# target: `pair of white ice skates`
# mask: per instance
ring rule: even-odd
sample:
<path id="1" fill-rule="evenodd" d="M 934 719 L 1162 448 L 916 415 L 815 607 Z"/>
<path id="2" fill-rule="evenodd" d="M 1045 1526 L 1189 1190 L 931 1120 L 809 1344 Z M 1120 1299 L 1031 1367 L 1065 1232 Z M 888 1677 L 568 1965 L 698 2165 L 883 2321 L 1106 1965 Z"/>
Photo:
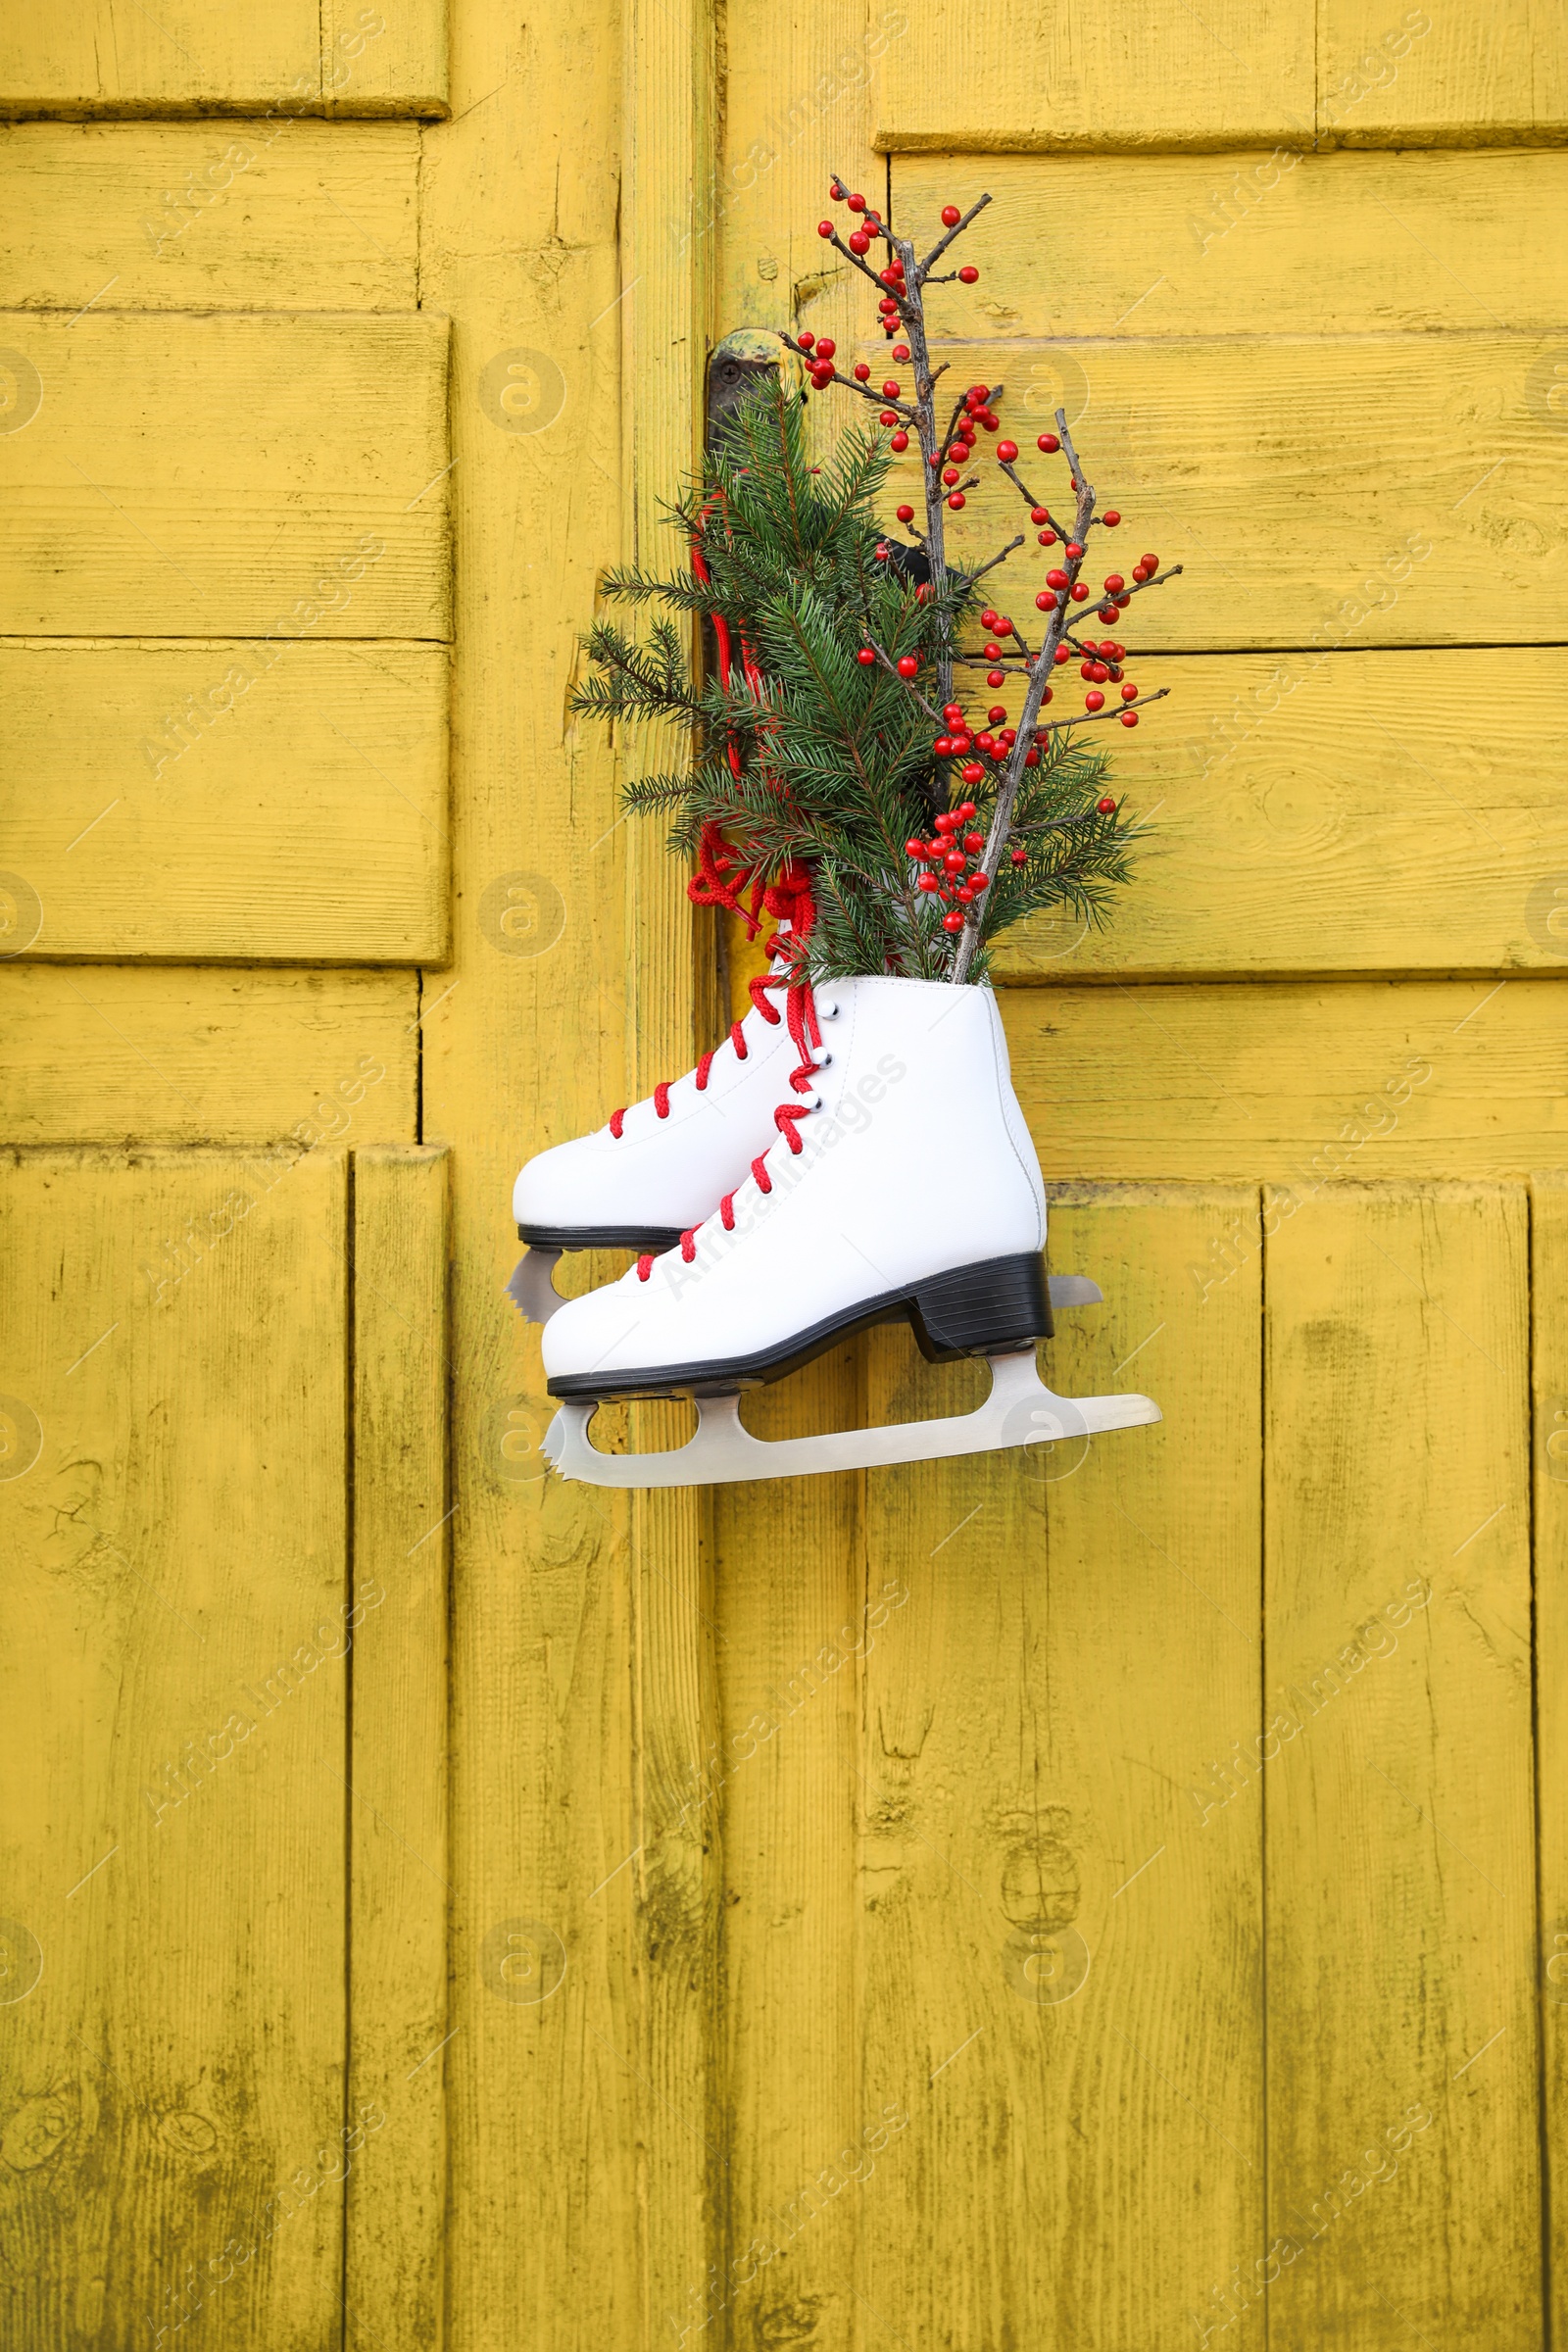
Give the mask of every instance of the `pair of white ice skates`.
<path id="1" fill-rule="evenodd" d="M 1035 1343 L 1053 1330 L 1051 1309 L 1100 1298 L 1092 1281 L 1044 1277 L 1047 1208 L 1038 1159 L 1011 1086 L 1004 1036 L 990 988 L 882 977 L 848 978 L 813 992 L 789 980 L 782 958 L 752 989 L 754 1008 L 695 1069 L 589 1136 L 540 1153 L 521 1170 L 513 1197 L 519 1234 L 529 1247 L 508 1289 L 525 1318 L 541 1322 L 548 1387 L 560 1403 L 543 1450 L 564 1477 L 624 1488 L 677 1487 L 895 1464 L 1051 1441 L 1158 1421 L 1158 1406 L 1140 1395 L 1064 1399 L 1045 1388 L 1035 1368 Z M 928 1359 L 992 1358 L 993 1391 L 979 1409 L 952 1418 L 773 1442 L 754 1439 L 739 1420 L 739 1392 L 788 1373 L 858 1329 L 907 1319 Z M 653 1454 L 605 1454 L 591 1445 L 587 1426 L 602 1399 L 692 1396 L 700 1429 L 686 1446 Z M 633 1248 L 644 1253 L 625 1277 L 567 1303 L 550 1280 L 561 1251 L 598 1247 Z"/>

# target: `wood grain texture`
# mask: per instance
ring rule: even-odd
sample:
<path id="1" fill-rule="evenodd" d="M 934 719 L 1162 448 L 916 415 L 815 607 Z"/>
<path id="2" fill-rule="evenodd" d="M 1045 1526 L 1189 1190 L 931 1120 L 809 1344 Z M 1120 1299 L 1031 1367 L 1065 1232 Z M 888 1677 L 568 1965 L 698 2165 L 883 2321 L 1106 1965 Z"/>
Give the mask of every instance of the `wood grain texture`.
<path id="1" fill-rule="evenodd" d="M 1536 1788 L 1539 1813 L 1540 2020 L 1543 2042 L 1543 2189 L 1549 2231 L 1544 2253 L 1549 2301 L 1546 2316 L 1548 2341 L 1557 2341 L 1568 2320 L 1568 2215 L 1564 2153 L 1568 2145 L 1568 1774 L 1564 1754 L 1565 1695 L 1568 1690 L 1568 1619 L 1563 1608 L 1564 1574 L 1568 1561 L 1568 1349 L 1559 1303 L 1568 1289 L 1568 1170 L 1559 1167 L 1534 1175 L 1531 1185 L 1533 1470 L 1535 1574 L 1533 1592 L 1537 1716 Z"/>
<path id="2" fill-rule="evenodd" d="M 418 133 L 413 126 L 329 124 L 280 120 L 274 123 L 14 123 L 0 129 L 0 203 L 13 229 L 0 264 L 0 301 L 6 308 L 77 309 L 95 298 L 118 309 L 179 308 L 413 310 L 416 303 L 416 179 Z"/>
<path id="3" fill-rule="evenodd" d="M 1262 2226 L 1261 1827 L 1256 1814 L 1202 1836 L 1184 1789 L 1205 1750 L 1252 1736 L 1258 1722 L 1260 1560 L 1259 1273 L 1257 1253 L 1219 1298 L 1200 1304 L 1184 1263 L 1215 1225 L 1257 1227 L 1256 1188 L 1052 1188 L 1050 1264 L 1099 1280 L 1106 1304 L 1060 1315 L 1045 1376 L 1066 1396 L 1140 1387 L 1159 1399 L 1165 1423 L 1094 1441 L 867 1476 L 867 1590 L 883 1611 L 867 1654 L 861 1832 L 863 2110 L 900 2102 L 909 2118 L 861 2190 L 860 2256 L 865 2343 L 1135 2343 L 1177 2352 L 1210 2278 L 1256 2249 Z M 984 1368 L 933 1372 L 902 1332 L 871 1337 L 871 1417 L 903 1421 L 983 1393 Z"/>
<path id="4" fill-rule="evenodd" d="M 565 697 L 603 565 L 622 542 L 618 301 L 628 278 L 616 250 L 616 180 L 584 161 L 616 152 L 621 63 L 618 28 L 607 18 L 516 20 L 470 6 L 454 13 L 453 120 L 426 138 L 424 298 L 454 317 L 453 486 L 460 523 L 456 601 L 454 966 L 426 986 L 422 1134 L 453 1150 L 452 2041 L 446 2055 L 452 2159 L 448 2254 L 452 2352 L 489 2352 L 501 2337 L 544 2352 L 658 2340 L 645 2322 L 642 2214 L 651 2149 L 676 2140 L 689 2243 L 701 2244 L 709 2123 L 700 2085 L 650 2082 L 642 2039 L 644 1941 L 669 1921 L 660 1968 L 704 1997 L 706 1946 L 684 1942 L 693 1903 L 674 1884 L 666 1912 L 645 1921 L 635 1898 L 644 1815 L 632 1769 L 636 1690 L 627 1508 L 613 1497 L 547 1481 L 536 1448 L 550 1418 L 536 1342 L 501 1294 L 517 1250 L 510 1194 L 520 1161 L 629 1101 L 623 828 L 607 747 L 565 726 Z M 487 369 L 516 352 L 546 356 L 562 372 L 560 411 L 526 412 L 523 429 L 484 394 Z M 547 922 L 501 929 L 516 875 Z M 703 2278 L 704 2258 L 658 2283 L 676 2297 Z M 666 1705 L 688 1708 L 701 1660 Z"/>
<path id="5" fill-rule="evenodd" d="M 1256 1171 L 1308 1197 L 1341 1179 L 1407 1180 L 1466 1173 L 1506 1177 L 1567 1156 L 1561 1035 L 1564 1000 L 1554 980 L 1142 987 L 1004 991 L 1002 1001 L 1017 1089 L 1048 1171 L 1060 1176 L 1244 1178 Z M 1228 1260 L 1206 1261 L 1216 1279 Z"/>
<path id="6" fill-rule="evenodd" d="M 353 0 L 281 0 L 262 11 L 236 11 L 223 0 L 166 0 L 155 16 L 128 0 L 84 0 L 61 16 L 13 12 L 0 34 L 0 107 L 13 114 L 122 115 L 158 111 L 267 115 L 323 112 L 443 114 L 446 100 L 446 8 L 443 0 L 384 0 L 372 9 Z"/>
<path id="7" fill-rule="evenodd" d="M 230 1218 L 206 1260 L 175 1281 L 146 1274 L 161 1234 L 247 1188 L 247 1161 L 228 1152 L 10 1152 L 0 1187 L 5 1387 L 36 1419 L 42 1449 L 0 1485 L 7 1562 L 3 1710 L 12 1745 L 4 1877 L 9 1959 L 42 1960 L 36 1988 L 0 2006 L 4 2041 L 5 2337 L 14 2344 L 178 2342 L 189 2324 L 242 2352 L 336 2340 L 344 2177 L 346 1616 L 346 1180 L 343 1154 L 315 1154 L 272 1197 Z M 365 2127 L 367 2168 L 375 2163 L 376 2130 Z"/>
<path id="8" fill-rule="evenodd" d="M 447 651 L 423 645 L 304 643 L 283 652 L 249 640 L 76 644 L 36 640 L 0 646 L 0 813 L 8 859 L 40 901 L 43 924 L 29 952 L 38 956 L 442 962 L 447 950 Z"/>
<path id="9" fill-rule="evenodd" d="M 1095 552 L 1100 579 L 1148 551 L 1186 567 L 1184 578 L 1140 596 L 1125 615 L 1125 640 L 1137 650 L 1307 649 L 1372 645 L 1553 642 L 1568 632 L 1568 569 L 1556 558 L 1565 538 L 1556 502 L 1563 442 L 1543 374 L 1558 342 L 1531 335 L 1454 333 L 1450 335 L 1196 340 L 933 343 L 968 379 L 1005 385 L 1008 427 L 1029 456 L 1017 468 L 1035 497 L 1066 488 L 1064 461 L 1041 459 L 1032 444 L 1062 405 L 1098 500 L 1126 517 Z M 984 560 L 1028 522 L 1015 492 L 994 465 L 981 462 L 982 482 L 948 534 L 954 558 Z M 1047 553 L 1031 542 L 1006 585 L 1021 606 L 1043 587 Z M 889 497 L 909 495 L 910 460 L 896 461 Z"/>
<path id="10" fill-rule="evenodd" d="M 118 1140 L 165 1143 L 252 1142 L 275 1147 L 277 1155 L 256 1163 L 256 1189 L 286 1181 L 298 1153 L 323 1145 L 413 1140 L 416 1091 L 417 982 L 413 974 L 202 969 L 99 965 L 76 969 L 12 963 L 0 969 L 5 1080 L 4 1140 L 26 1144 Z"/>
<path id="11" fill-rule="evenodd" d="M 0 317 L 11 377 L 38 390 L 35 415 L 0 440 L 0 482 L 8 493 L 0 543 L 0 629 L 6 633 L 444 638 L 448 631 L 446 320 L 430 315 L 162 315 L 90 311 L 79 318 L 16 311 Z"/>
<path id="12" fill-rule="evenodd" d="M 1066 913 L 1025 923 L 1003 937 L 996 961 L 1000 977 L 1063 983 L 1091 974 L 1148 977 L 1227 972 L 1247 977 L 1291 973 L 1560 971 L 1566 946 L 1549 928 L 1551 876 L 1568 872 L 1568 840 L 1558 748 L 1568 724 L 1568 676 L 1557 649 L 1492 650 L 1167 659 L 1130 668 L 1146 689 L 1168 685 L 1172 696 L 1135 734 L 1114 734 L 1112 789 L 1153 823 L 1131 883 L 1101 931 Z"/>
<path id="13" fill-rule="evenodd" d="M 1046 153 L 1061 149 L 1221 148 L 1311 134 L 1314 81 L 1314 16 L 1303 0 L 1268 0 L 1250 10 L 1234 3 L 1199 12 L 1167 10 L 1149 0 L 1095 18 L 1063 11 L 1045 18 L 1020 0 L 1007 0 L 978 15 L 942 0 L 908 11 L 906 31 L 896 26 L 877 99 L 875 144 L 891 152 L 927 149 Z"/>
<path id="14" fill-rule="evenodd" d="M 1265 1194 L 1267 1548 L 1265 1694 L 1277 1748 L 1235 1801 L 1267 1810 L 1269 2228 L 1282 2244 L 1278 2281 L 1267 2289 L 1269 2342 L 1282 2350 L 1386 2339 L 1390 2325 L 1521 2352 L 1542 2342 L 1530 1592 L 1528 1202 L 1522 1188 L 1468 1184 L 1341 1189 L 1299 1208 Z"/>
<path id="15" fill-rule="evenodd" d="M 447 2019 L 447 1705 L 448 1558 L 447 1426 L 447 1154 L 426 1149 L 368 1150 L 354 1154 L 354 1400 L 353 1575 L 360 1629 L 350 1673 L 351 1895 L 349 2110 L 376 2103 L 390 2122 L 375 2161 L 349 2178 L 345 2274 L 346 2352 L 442 2352 L 446 2208 L 445 2082 Z"/>
<path id="16" fill-rule="evenodd" d="M 1477 146 L 1559 138 L 1568 122 L 1568 70 L 1564 60 L 1562 12 L 1555 0 L 1509 0 L 1488 11 L 1380 11 L 1363 0 L 1327 0 L 1318 17 L 1318 125 L 1320 138 L 1349 144 Z"/>
<path id="17" fill-rule="evenodd" d="M 1214 156 L 1020 157 L 901 156 L 892 163 L 894 200 L 902 219 L 924 227 L 950 200 L 967 209 L 985 191 L 994 201 L 964 236 L 964 253 L 981 270 L 977 285 L 941 288 L 943 329 L 960 338 L 1164 336 L 1437 332 L 1503 326 L 1560 338 L 1568 303 L 1568 265 L 1554 227 L 1568 191 L 1568 157 L 1560 153 L 1318 153 L 1295 137 L 1272 149 Z"/>

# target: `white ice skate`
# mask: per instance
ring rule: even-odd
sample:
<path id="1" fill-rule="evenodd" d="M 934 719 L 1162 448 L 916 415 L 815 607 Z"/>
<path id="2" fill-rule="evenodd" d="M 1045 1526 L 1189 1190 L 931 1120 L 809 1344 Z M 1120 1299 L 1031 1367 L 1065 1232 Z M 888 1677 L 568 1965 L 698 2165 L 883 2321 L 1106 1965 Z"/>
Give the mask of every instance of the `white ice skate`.
<path id="1" fill-rule="evenodd" d="M 631 1107 L 614 1111 L 605 1128 L 535 1155 L 517 1175 L 513 1200 L 519 1238 L 529 1245 L 506 1289 L 525 1320 L 544 1323 L 564 1304 L 551 1277 L 563 1251 L 600 1248 L 663 1252 L 678 1244 L 683 1230 L 701 1222 L 777 1134 L 773 1114 L 802 1052 L 788 1017 L 788 966 L 776 954 L 768 974 L 751 981 L 752 1008 L 715 1051 L 703 1055 L 693 1070 Z"/>
<path id="2" fill-rule="evenodd" d="M 1037 1157 L 1011 1087 L 1002 1024 L 989 988 L 886 978 L 837 981 L 814 1006 L 804 990 L 806 1044 L 789 1079 L 793 1092 L 772 1105 L 773 1141 L 713 1213 L 663 1255 L 645 1254 L 624 1278 L 561 1307 L 542 1337 L 549 1391 L 562 1402 L 543 1448 L 563 1476 L 626 1488 L 671 1487 L 891 1464 L 1026 1445 L 1157 1421 L 1158 1406 L 1140 1395 L 1065 1399 L 1046 1389 L 1035 1370 L 1034 1343 L 1053 1329 L 1043 1263 L 1047 1209 Z M 976 1411 L 948 1419 L 768 1443 L 753 1439 L 738 1420 L 738 1393 L 796 1369 L 854 1331 L 907 1319 L 925 1355 L 935 1362 L 984 1354 L 993 1360 L 992 1395 Z M 688 1445 L 660 1454 L 607 1455 L 592 1446 L 587 1426 L 603 1398 L 692 1396 L 701 1425 Z M 1099 1292 L 1075 1281 L 1073 1302 Z"/>

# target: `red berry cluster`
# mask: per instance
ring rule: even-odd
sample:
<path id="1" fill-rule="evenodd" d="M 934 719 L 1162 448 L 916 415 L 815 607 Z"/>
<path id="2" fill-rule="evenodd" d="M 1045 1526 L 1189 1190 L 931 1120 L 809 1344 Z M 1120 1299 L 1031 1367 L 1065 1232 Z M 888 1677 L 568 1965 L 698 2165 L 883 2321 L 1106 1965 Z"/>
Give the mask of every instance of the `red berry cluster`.
<path id="1" fill-rule="evenodd" d="M 932 746 L 933 754 L 938 760 L 956 759 L 965 762 L 959 770 L 963 782 L 972 785 L 982 782 L 985 774 L 984 759 L 998 765 L 1004 764 L 1016 742 L 1016 730 L 1006 724 L 1006 706 L 999 704 L 989 707 L 985 728 L 972 728 L 959 703 L 952 702 L 944 706 L 943 717 L 947 731 L 937 736 Z M 1031 744 L 1025 756 L 1025 766 L 1039 765 L 1038 745 Z"/>
<path id="2" fill-rule="evenodd" d="M 940 812 L 935 819 L 935 840 L 910 839 L 906 845 L 906 856 L 923 869 L 916 876 L 916 889 L 936 896 L 949 909 L 943 916 L 943 928 L 953 933 L 962 930 L 965 918 L 960 908 L 969 905 L 987 889 L 990 877 L 973 863 L 986 845 L 983 832 L 963 829 L 977 816 L 974 803 L 965 801 L 950 811 Z"/>

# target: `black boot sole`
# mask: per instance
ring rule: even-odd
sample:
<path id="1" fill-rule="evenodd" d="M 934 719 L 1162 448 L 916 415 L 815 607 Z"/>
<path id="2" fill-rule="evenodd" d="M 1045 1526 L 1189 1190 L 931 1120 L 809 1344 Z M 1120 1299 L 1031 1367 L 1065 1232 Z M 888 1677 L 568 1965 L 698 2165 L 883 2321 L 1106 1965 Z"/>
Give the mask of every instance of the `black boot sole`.
<path id="1" fill-rule="evenodd" d="M 648 1226 L 552 1227 L 518 1224 L 518 1238 L 531 1247 L 568 1251 L 598 1249 L 620 1249 L 660 1254 L 678 1245 L 682 1230 Z"/>
<path id="2" fill-rule="evenodd" d="M 610 1374 L 562 1375 L 548 1381 L 549 1394 L 560 1399 L 630 1399 L 726 1395 L 781 1379 L 858 1332 L 883 1324 L 907 1321 L 923 1356 L 935 1363 L 1020 1350 L 1054 1333 L 1041 1252 L 1024 1252 L 977 1262 L 864 1300 L 769 1348 L 746 1355 Z"/>

